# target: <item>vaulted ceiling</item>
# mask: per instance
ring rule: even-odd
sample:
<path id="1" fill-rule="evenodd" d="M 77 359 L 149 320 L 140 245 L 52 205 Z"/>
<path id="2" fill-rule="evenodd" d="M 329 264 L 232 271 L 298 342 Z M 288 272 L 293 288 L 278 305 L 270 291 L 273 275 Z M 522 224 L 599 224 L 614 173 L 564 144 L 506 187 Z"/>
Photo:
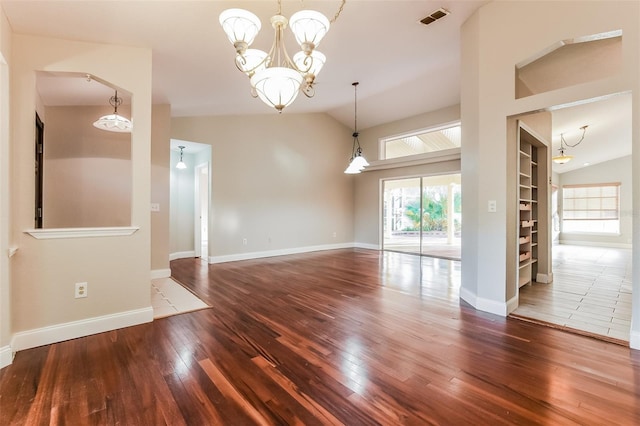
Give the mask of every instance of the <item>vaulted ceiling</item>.
<path id="1" fill-rule="evenodd" d="M 354 102 L 352 82 L 358 81 L 358 127 L 362 129 L 460 103 L 460 28 L 466 19 L 487 1 L 420 0 L 406 1 L 349 0 L 318 49 L 327 55 L 327 63 L 318 77 L 316 96 L 309 99 L 302 95 L 282 113 L 326 112 L 349 128 L 353 126 Z M 228 8 L 245 8 L 256 14 L 262 21 L 262 30 L 253 46 L 267 50 L 274 39 L 269 19 L 277 10 L 277 0 L 241 1 L 147 1 L 94 0 L 90 1 L 48 0 L 44 1 L 0 0 L 14 32 L 74 40 L 147 47 L 153 51 L 153 102 L 171 104 L 173 116 L 253 114 L 278 114 L 257 99 L 251 98 L 248 79 L 234 66 L 235 53 L 218 22 L 219 13 Z M 598 103 L 554 111 L 554 153 L 559 146 L 559 134 L 564 131 L 567 137 L 585 123 L 590 126 L 584 142 L 573 153 L 577 158 L 557 171 L 571 170 L 587 162 L 594 163 L 630 153 L 630 97 L 626 95 Z M 281 13 L 288 17 L 300 9 L 315 9 L 332 18 L 339 9 L 342 0 L 283 0 Z M 427 26 L 420 23 L 421 18 L 442 7 L 450 11 L 450 15 Z M 52 100 L 72 88 L 61 86 L 42 88 Z M 287 47 L 293 53 L 297 49 L 293 36 L 287 33 Z M 90 104 L 102 104 L 108 100 L 102 90 Z M 621 141 L 619 146 L 612 148 L 614 141 Z M 607 146 L 605 151 L 594 148 Z"/>

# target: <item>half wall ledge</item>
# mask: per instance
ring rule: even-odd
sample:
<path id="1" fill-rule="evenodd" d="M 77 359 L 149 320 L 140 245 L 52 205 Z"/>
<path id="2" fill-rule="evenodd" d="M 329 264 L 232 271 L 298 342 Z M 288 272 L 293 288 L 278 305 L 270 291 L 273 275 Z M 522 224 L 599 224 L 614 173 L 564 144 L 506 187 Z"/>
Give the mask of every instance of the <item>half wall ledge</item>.
<path id="1" fill-rule="evenodd" d="M 80 238 L 97 237 L 128 236 L 132 235 L 141 228 L 135 226 L 130 227 L 108 227 L 86 228 L 62 228 L 40 229 L 32 229 L 23 231 L 38 240 L 49 239 Z"/>

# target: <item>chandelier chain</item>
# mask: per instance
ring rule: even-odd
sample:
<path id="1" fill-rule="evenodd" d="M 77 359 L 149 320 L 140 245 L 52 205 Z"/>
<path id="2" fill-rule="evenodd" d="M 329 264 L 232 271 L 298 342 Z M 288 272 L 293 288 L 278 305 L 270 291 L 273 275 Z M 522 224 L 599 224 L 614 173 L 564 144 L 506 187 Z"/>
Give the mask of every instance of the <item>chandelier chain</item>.
<path id="1" fill-rule="evenodd" d="M 344 8 L 346 1 L 347 0 L 342 0 L 340 5 L 336 13 L 335 13 L 333 18 L 328 21 L 332 24 L 338 19 Z M 280 12 L 280 4 L 281 0 L 278 0 L 279 8 L 279 14 Z M 304 3 L 304 0 L 301 0 L 301 3 Z"/>
<path id="2" fill-rule="evenodd" d="M 342 12 L 346 2 L 346 0 L 342 0 L 341 4 L 338 10 L 334 16 L 330 21 L 331 24 L 333 24 L 338 18 Z"/>

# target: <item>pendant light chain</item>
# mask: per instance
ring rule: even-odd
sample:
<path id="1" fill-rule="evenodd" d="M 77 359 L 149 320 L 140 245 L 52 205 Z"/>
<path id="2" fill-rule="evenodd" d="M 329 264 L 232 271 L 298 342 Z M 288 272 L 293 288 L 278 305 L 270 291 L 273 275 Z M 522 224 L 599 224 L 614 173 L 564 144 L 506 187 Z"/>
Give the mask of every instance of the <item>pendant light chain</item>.
<path id="1" fill-rule="evenodd" d="M 357 87 L 359 83 L 360 82 L 355 82 L 351 84 L 354 86 L 354 131 L 353 135 L 354 137 L 358 137 L 357 124 Z"/>
<path id="2" fill-rule="evenodd" d="M 563 133 L 561 133 L 561 145 L 562 147 L 563 142 L 565 146 L 573 148 L 580 144 L 584 139 L 588 125 L 585 125 L 579 128 L 583 131 L 581 138 L 575 143 L 573 144 L 566 143 L 568 142 L 564 139 Z"/>

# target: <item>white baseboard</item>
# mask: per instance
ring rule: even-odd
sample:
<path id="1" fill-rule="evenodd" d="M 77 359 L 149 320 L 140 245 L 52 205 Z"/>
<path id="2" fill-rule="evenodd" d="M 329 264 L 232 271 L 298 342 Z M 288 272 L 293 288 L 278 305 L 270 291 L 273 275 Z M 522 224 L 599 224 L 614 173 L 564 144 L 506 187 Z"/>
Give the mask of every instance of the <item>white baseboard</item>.
<path id="1" fill-rule="evenodd" d="M 8 345 L 1 348 L 0 349 L 0 369 L 1 369 L 11 364 L 13 360 L 13 352 L 11 346 Z"/>
<path id="2" fill-rule="evenodd" d="M 630 336 L 630 348 L 633 349 L 640 350 L 640 331 L 632 330 L 631 329 Z"/>
<path id="3" fill-rule="evenodd" d="M 595 242 L 591 241 L 568 240 L 560 239 L 560 245 L 570 245 L 583 246 L 598 247 L 613 248 L 617 248 L 632 249 L 632 244 L 620 243 Z"/>
<path id="4" fill-rule="evenodd" d="M 367 249 L 376 250 L 381 250 L 380 246 L 378 245 L 373 244 L 361 243 L 356 242 L 355 244 L 354 242 L 354 247 L 357 248 Z"/>
<path id="5" fill-rule="evenodd" d="M 507 309 L 506 315 L 508 315 L 518 308 L 519 304 L 519 297 L 517 293 L 516 296 L 513 297 L 509 300 L 508 300 L 506 305 Z"/>
<path id="6" fill-rule="evenodd" d="M 173 260 L 187 258 L 191 258 L 195 257 L 195 251 L 184 251 L 186 252 L 181 252 L 171 253 L 169 257 L 169 261 Z"/>
<path id="7" fill-rule="evenodd" d="M 475 308 L 477 303 L 477 298 L 476 294 L 466 289 L 461 286 L 459 290 L 460 296 L 461 300 L 462 299 L 473 307 Z"/>
<path id="8" fill-rule="evenodd" d="M 506 302 L 500 302 L 489 299 L 478 297 L 477 302 L 476 309 L 482 311 L 505 317 L 508 315 L 508 307 Z"/>
<path id="9" fill-rule="evenodd" d="M 171 269 L 160 269 L 156 270 L 151 270 L 150 278 L 153 280 L 154 279 L 167 278 L 171 276 Z"/>
<path id="10" fill-rule="evenodd" d="M 542 283 L 547 284 L 553 282 L 553 275 L 552 273 L 544 274 L 538 273 L 537 275 L 536 273 L 535 281 L 539 283 Z"/>
<path id="11" fill-rule="evenodd" d="M 151 306 L 135 310 L 75 321 L 16 333 L 12 337 L 11 348 L 16 351 L 32 348 L 90 335 L 141 324 L 153 321 L 153 310 Z"/>
<path id="12" fill-rule="evenodd" d="M 472 306 L 477 310 L 505 317 L 508 315 L 510 305 L 517 304 L 517 297 L 515 303 L 513 298 L 506 303 L 479 297 L 474 293 L 462 287 L 460 289 L 460 298 L 461 298 Z"/>
<path id="13" fill-rule="evenodd" d="M 342 244 L 336 244 L 312 246 L 285 249 L 243 253 L 219 256 L 213 256 L 209 257 L 209 263 L 213 264 L 262 258 L 296 254 L 318 251 L 330 250 L 355 247 L 353 243 L 344 243 Z"/>

